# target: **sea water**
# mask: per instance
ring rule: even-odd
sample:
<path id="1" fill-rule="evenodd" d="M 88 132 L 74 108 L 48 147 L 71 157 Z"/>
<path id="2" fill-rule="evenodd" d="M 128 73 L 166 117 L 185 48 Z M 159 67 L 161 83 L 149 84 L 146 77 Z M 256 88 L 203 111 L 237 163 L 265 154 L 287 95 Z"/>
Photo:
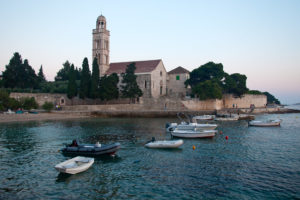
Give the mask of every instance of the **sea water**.
<path id="1" fill-rule="evenodd" d="M 266 114 L 256 116 L 256 120 L 277 119 L 282 119 L 281 127 L 248 127 L 247 121 L 225 122 L 218 122 L 218 134 L 212 139 L 184 139 L 184 143 L 179 149 L 169 150 L 149 149 L 144 147 L 145 143 L 154 137 L 158 140 L 171 139 L 170 134 L 165 132 L 165 122 L 179 122 L 175 119 L 159 118 L 112 118 L 106 119 L 96 118 L 80 120 L 41 122 L 12 123 L 0 124 L 0 199 L 300 199 L 300 114 Z M 59 174 L 54 168 L 55 165 L 70 158 L 63 156 L 59 151 L 66 143 L 70 143 L 74 138 L 83 143 L 96 143 L 107 144 L 115 142 L 121 142 L 121 148 L 115 157 L 103 157 L 97 158 L 91 168 L 84 172 L 74 175 Z M 224 139 L 228 135 L 228 140 Z"/>

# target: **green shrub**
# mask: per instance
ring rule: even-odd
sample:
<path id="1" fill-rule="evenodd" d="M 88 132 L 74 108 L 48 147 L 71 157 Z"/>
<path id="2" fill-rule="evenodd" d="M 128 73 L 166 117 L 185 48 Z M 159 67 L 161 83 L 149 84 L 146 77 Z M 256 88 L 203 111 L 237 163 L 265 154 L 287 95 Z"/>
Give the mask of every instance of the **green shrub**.
<path id="1" fill-rule="evenodd" d="M 17 109 L 21 107 L 21 106 L 20 102 L 13 98 L 9 98 L 7 109 L 17 110 Z"/>
<path id="2" fill-rule="evenodd" d="M 45 102 L 42 106 L 42 108 L 48 112 L 49 112 L 53 109 L 54 105 L 52 102 Z"/>
<path id="3" fill-rule="evenodd" d="M 26 98 L 21 98 L 20 100 L 20 104 L 23 109 L 28 110 L 33 109 L 37 109 L 38 107 L 38 106 L 37 102 L 36 102 L 34 97 L 24 97 Z"/>

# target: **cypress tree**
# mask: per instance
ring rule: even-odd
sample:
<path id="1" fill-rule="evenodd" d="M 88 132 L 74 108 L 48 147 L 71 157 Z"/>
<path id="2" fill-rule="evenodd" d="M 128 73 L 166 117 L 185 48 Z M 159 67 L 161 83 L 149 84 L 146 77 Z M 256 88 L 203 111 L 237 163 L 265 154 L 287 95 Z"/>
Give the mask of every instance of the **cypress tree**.
<path id="1" fill-rule="evenodd" d="M 83 99 L 87 97 L 90 97 L 90 93 L 91 77 L 89 68 L 88 59 L 86 58 L 84 58 L 82 66 L 81 79 L 80 85 L 79 96 L 82 100 Z"/>
<path id="2" fill-rule="evenodd" d="M 74 65 L 72 64 L 70 69 L 69 72 L 69 76 L 68 74 L 69 79 L 68 84 L 68 88 L 67 95 L 69 99 L 71 99 L 76 96 L 77 96 L 77 89 L 76 78 L 76 74 L 74 69 Z"/>
<path id="3" fill-rule="evenodd" d="M 92 66 L 92 70 L 91 85 L 91 90 L 90 95 L 91 93 L 91 98 L 96 98 L 100 95 L 98 94 L 99 82 L 99 67 L 97 62 L 97 58 L 94 58 Z"/>
<path id="4" fill-rule="evenodd" d="M 46 80 L 45 76 L 43 72 L 43 69 L 42 64 L 41 66 L 38 73 L 38 80 L 41 84 L 41 82 L 46 82 Z"/>

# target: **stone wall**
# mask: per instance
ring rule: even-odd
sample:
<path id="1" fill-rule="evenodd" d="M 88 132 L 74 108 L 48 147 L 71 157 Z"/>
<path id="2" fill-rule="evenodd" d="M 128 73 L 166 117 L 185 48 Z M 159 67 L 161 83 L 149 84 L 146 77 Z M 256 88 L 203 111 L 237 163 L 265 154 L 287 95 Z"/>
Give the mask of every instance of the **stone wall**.
<path id="1" fill-rule="evenodd" d="M 184 100 L 181 102 L 185 105 L 184 106 L 188 108 L 188 110 L 198 111 L 205 110 L 219 110 L 223 108 L 223 100 L 214 99 L 210 100 L 201 101 L 197 99 L 193 99 L 189 100 Z"/>
<path id="2" fill-rule="evenodd" d="M 235 106 L 235 108 L 250 108 L 250 104 L 254 104 L 256 108 L 265 107 L 267 103 L 267 99 L 266 95 L 253 95 L 249 94 L 243 95 L 240 99 L 239 97 L 235 98 L 233 95 L 229 94 L 224 94 L 226 95 L 223 95 L 224 108 L 233 108 L 233 103 Z"/>
<path id="3" fill-rule="evenodd" d="M 131 99 L 123 98 L 107 101 L 103 101 L 99 99 L 92 99 L 84 98 L 86 99 L 81 99 L 78 97 L 74 97 L 73 99 L 69 99 L 66 94 L 59 94 L 39 93 L 11 93 L 9 96 L 18 100 L 23 97 L 34 97 L 40 107 L 41 106 L 46 102 L 50 102 L 54 104 L 55 105 L 67 106 L 76 105 L 101 105 L 122 104 L 129 104 Z M 142 97 L 141 100 L 142 102 Z"/>
<path id="4" fill-rule="evenodd" d="M 69 103 L 71 103 L 69 99 L 67 98 L 66 94 L 58 94 L 40 93 L 10 93 L 10 97 L 18 100 L 23 97 L 34 97 L 36 101 L 40 106 L 44 104 L 46 102 L 50 102 L 54 104 L 55 105 L 63 105 L 61 106 L 68 105 L 72 105 Z"/>
<path id="5" fill-rule="evenodd" d="M 65 109 L 74 110 L 79 109 L 83 111 L 103 110 L 112 111 L 114 110 L 119 111 L 131 111 L 154 110 L 170 110 L 168 111 L 174 110 L 181 111 L 185 110 L 196 111 L 204 111 L 219 110 L 229 108 L 233 108 L 232 105 L 235 104 L 239 108 L 250 108 L 250 104 L 254 104 L 256 108 L 264 108 L 267 101 L 265 95 L 245 95 L 241 98 L 235 98 L 231 95 L 224 95 L 222 100 L 209 100 L 201 101 L 197 99 L 189 99 L 183 100 L 164 97 L 154 98 L 140 98 L 140 101 L 136 104 L 130 104 L 130 99 L 120 99 L 108 101 L 102 101 L 99 99 L 95 100 L 91 99 L 81 99 L 77 97 L 71 100 L 64 94 L 31 93 L 11 93 L 10 96 L 16 99 L 19 99 L 23 97 L 34 97 L 40 106 L 46 102 L 51 102 L 55 105 L 62 105 Z M 76 105 L 76 107 L 72 107 L 71 105 Z"/>

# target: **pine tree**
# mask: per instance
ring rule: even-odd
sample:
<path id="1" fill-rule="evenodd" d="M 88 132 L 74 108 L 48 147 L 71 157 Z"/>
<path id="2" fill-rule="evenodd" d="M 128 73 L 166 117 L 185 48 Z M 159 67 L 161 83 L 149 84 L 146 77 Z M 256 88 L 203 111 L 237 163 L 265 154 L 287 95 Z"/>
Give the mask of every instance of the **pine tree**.
<path id="1" fill-rule="evenodd" d="M 107 100 L 118 99 L 119 95 L 119 91 L 118 86 L 119 78 L 117 74 L 115 73 L 112 74 L 108 76 L 106 75 L 100 78 L 99 96 L 102 100 Z"/>
<path id="2" fill-rule="evenodd" d="M 37 75 L 36 75 L 34 70 L 29 64 L 28 60 L 26 58 L 23 63 L 21 71 L 25 71 L 25 73 L 21 76 L 19 77 L 20 83 L 21 88 L 37 88 L 38 86 L 38 79 Z"/>
<path id="3" fill-rule="evenodd" d="M 97 58 L 94 58 L 92 66 L 92 70 L 91 85 L 91 90 L 90 95 L 91 93 L 91 98 L 96 98 L 100 95 L 98 93 L 99 83 L 99 67 L 97 62 Z"/>
<path id="4" fill-rule="evenodd" d="M 64 63 L 63 64 L 63 68 L 58 71 L 56 77 L 55 76 L 55 81 L 64 81 L 69 80 L 69 77 L 68 76 L 71 65 L 71 64 L 68 60 Z"/>
<path id="5" fill-rule="evenodd" d="M 68 89 L 67 94 L 68 98 L 71 99 L 76 96 L 77 96 L 77 89 L 76 78 L 76 74 L 74 69 L 74 65 L 72 64 L 70 68 L 68 77 L 69 77 L 68 85 Z"/>
<path id="6" fill-rule="evenodd" d="M 3 81 L 4 87 L 9 88 L 13 88 L 17 87 L 18 79 L 19 76 L 20 78 L 20 70 L 22 67 L 22 60 L 21 56 L 17 51 L 10 60 L 9 64 L 7 66 L 6 64 L 6 69 L 3 73 Z M 24 75 L 24 72 L 23 73 Z"/>
<path id="7" fill-rule="evenodd" d="M 89 68 L 88 59 L 86 58 L 84 58 L 82 66 L 81 79 L 80 85 L 79 96 L 82 100 L 83 99 L 87 97 L 90 97 L 90 93 L 91 77 Z"/>
<path id="8" fill-rule="evenodd" d="M 132 99 L 131 100 L 131 102 L 134 102 L 134 99 L 143 95 L 143 93 L 139 87 L 136 81 L 137 76 L 134 74 L 136 67 L 135 68 L 135 63 L 132 63 L 128 65 L 126 69 L 126 72 L 122 74 L 122 79 L 123 77 L 122 83 L 123 85 L 121 86 L 122 90 L 121 89 L 123 97 Z"/>

